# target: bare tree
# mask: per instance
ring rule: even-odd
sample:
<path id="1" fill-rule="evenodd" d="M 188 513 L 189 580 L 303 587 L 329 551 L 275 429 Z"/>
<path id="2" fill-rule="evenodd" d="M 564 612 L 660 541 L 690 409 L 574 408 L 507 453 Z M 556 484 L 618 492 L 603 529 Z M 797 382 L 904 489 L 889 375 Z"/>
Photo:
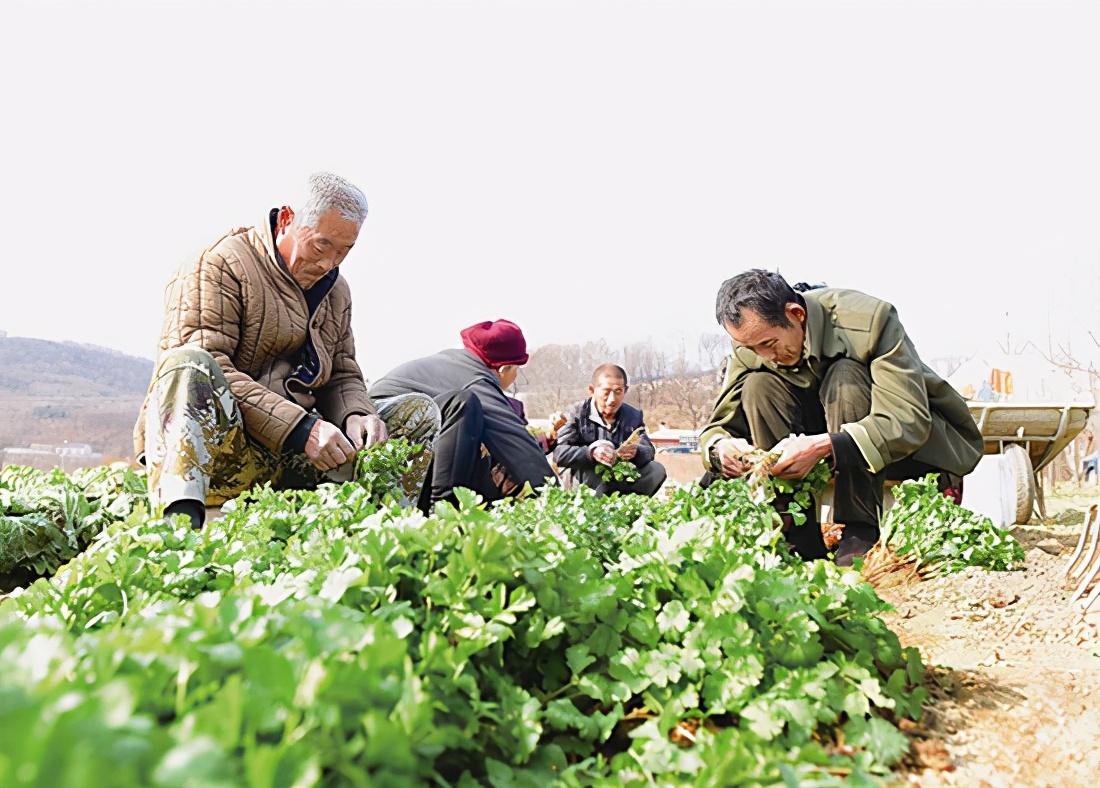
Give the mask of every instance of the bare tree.
<path id="1" fill-rule="evenodd" d="M 934 370 L 940 377 L 946 380 L 952 376 L 968 359 L 962 356 L 944 356 L 927 360 L 928 366 Z"/>
<path id="2" fill-rule="evenodd" d="M 1094 402 L 1100 402 L 1100 370 L 1093 361 L 1085 362 L 1076 356 L 1068 345 L 1056 344 L 1048 340 L 1048 351 L 1044 352 L 1036 347 L 1047 362 L 1071 376 L 1076 374 L 1082 381 L 1082 394 L 1090 395 Z M 1055 479 L 1053 469 L 1057 459 L 1062 459 L 1067 468 L 1069 478 L 1076 487 L 1081 481 L 1081 467 L 1083 458 L 1087 453 L 1090 438 L 1100 426 L 1100 414 L 1094 411 L 1086 428 L 1051 464 L 1051 481 Z M 1100 348 L 1100 342 L 1092 331 L 1088 331 L 1089 337 L 1096 346 Z M 1086 447 L 1083 453 L 1082 444 Z"/>
<path id="3" fill-rule="evenodd" d="M 623 353 L 623 365 L 630 377 L 632 398 L 638 408 L 651 409 L 660 403 L 661 382 L 669 373 L 669 361 L 666 352 L 657 349 L 651 342 L 640 342 L 625 346 Z"/>
<path id="4" fill-rule="evenodd" d="M 715 376 L 720 386 L 724 373 L 727 358 L 730 354 L 732 349 L 729 337 L 721 333 L 714 332 L 701 335 L 699 342 L 699 351 L 700 361 L 703 367 L 703 371 L 708 372 Z"/>
<path id="5" fill-rule="evenodd" d="M 669 373 L 662 382 L 661 391 L 670 419 L 676 423 L 696 428 L 701 427 L 709 415 L 716 394 L 717 384 L 712 372 L 701 372 L 690 363 L 685 345 L 682 341 L 680 347 L 675 357 L 671 360 Z"/>
<path id="6" fill-rule="evenodd" d="M 584 397 L 593 371 L 602 363 L 619 363 L 619 354 L 612 350 L 605 340 L 599 339 L 582 344 L 562 345 L 545 345 L 531 352 L 529 362 L 524 368 L 521 384 L 525 392 L 529 411 L 532 415 L 549 413 L 556 410 L 564 410 Z"/>

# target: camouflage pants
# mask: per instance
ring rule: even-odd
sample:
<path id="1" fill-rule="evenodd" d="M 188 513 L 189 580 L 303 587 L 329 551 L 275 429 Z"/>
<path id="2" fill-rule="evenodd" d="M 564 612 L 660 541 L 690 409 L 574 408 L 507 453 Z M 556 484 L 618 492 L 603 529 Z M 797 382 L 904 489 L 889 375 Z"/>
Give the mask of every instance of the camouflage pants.
<path id="1" fill-rule="evenodd" d="M 325 481 L 345 481 L 351 478 L 352 462 L 326 473 L 314 468 L 303 454 L 286 449 L 277 454 L 248 437 L 238 405 L 216 360 L 206 351 L 193 347 L 183 347 L 165 354 L 160 361 L 145 412 L 145 459 L 148 470 L 149 494 L 153 507 L 183 500 L 198 500 L 215 506 L 237 496 L 254 485 L 270 482 L 277 489 L 312 488 Z M 439 429 L 441 412 L 435 402 L 425 395 L 411 394 L 386 400 L 378 410 L 391 437 L 401 437 L 428 447 Z M 419 488 L 431 454 L 427 450 L 415 465 L 420 477 L 406 480 L 406 491 Z"/>

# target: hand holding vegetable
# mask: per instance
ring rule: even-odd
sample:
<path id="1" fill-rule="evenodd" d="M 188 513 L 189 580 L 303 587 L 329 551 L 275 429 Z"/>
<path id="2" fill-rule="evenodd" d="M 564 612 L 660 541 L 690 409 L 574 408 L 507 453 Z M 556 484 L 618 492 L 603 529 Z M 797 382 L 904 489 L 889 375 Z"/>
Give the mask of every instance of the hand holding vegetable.
<path id="1" fill-rule="evenodd" d="M 637 447 L 636 443 L 631 445 L 624 445 L 619 448 L 616 453 L 618 458 L 629 461 L 635 457 L 637 453 Z"/>
<path id="2" fill-rule="evenodd" d="M 756 450 L 748 441 L 741 438 L 727 438 L 718 442 L 715 447 L 721 467 L 721 473 L 724 478 L 740 478 L 751 470 L 751 465 L 744 461 L 744 456 Z"/>
<path id="3" fill-rule="evenodd" d="M 616 452 L 615 448 L 611 442 L 604 440 L 598 440 L 589 446 L 589 452 L 593 460 L 601 464 L 609 466 L 613 465 L 616 459 Z"/>
<path id="4" fill-rule="evenodd" d="M 348 417 L 346 422 L 347 436 L 353 446 L 357 451 L 385 441 L 388 435 L 385 423 L 375 414 L 365 415 L 355 414 Z"/>
<path id="5" fill-rule="evenodd" d="M 548 437 L 555 438 L 558 432 L 565 424 L 569 420 L 566 414 L 559 411 L 554 411 L 549 417 L 550 428 Z"/>
<path id="6" fill-rule="evenodd" d="M 772 476 L 785 479 L 802 479 L 812 470 L 819 460 L 829 456 L 832 452 L 831 440 L 828 434 L 810 435 L 801 435 L 788 437 L 775 446 L 772 452 L 782 452 L 770 471 Z"/>
<path id="7" fill-rule="evenodd" d="M 319 470 L 326 471 L 339 467 L 356 455 L 352 445 L 338 427 L 333 424 L 322 419 L 318 419 L 313 426 L 305 443 L 305 453 L 308 460 Z"/>

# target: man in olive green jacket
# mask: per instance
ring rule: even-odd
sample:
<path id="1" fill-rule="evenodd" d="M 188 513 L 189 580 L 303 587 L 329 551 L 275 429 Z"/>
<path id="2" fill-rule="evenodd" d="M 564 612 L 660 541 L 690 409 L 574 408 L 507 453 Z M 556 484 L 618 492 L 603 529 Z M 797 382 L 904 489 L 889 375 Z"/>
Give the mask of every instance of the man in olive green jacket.
<path id="1" fill-rule="evenodd" d="M 712 475 L 728 478 L 742 476 L 748 469 L 741 457 L 753 448 L 771 449 L 782 442 L 782 454 L 771 472 L 779 478 L 802 479 L 820 459 L 829 459 L 835 471 L 834 521 L 846 525 L 835 556 L 838 563 L 848 565 L 877 541 L 884 480 L 916 477 L 939 471 L 944 489 L 974 469 L 983 452 L 982 438 L 963 398 L 922 362 L 891 304 L 856 291 L 829 288 L 796 293 L 779 274 L 754 269 L 724 282 L 717 297 L 716 318 L 733 340 L 734 352 L 727 360 L 724 386 L 701 440 L 704 463 Z M 826 553 L 819 529 L 811 518 L 806 527 L 787 530 L 793 548 L 806 558 L 822 557 Z"/>

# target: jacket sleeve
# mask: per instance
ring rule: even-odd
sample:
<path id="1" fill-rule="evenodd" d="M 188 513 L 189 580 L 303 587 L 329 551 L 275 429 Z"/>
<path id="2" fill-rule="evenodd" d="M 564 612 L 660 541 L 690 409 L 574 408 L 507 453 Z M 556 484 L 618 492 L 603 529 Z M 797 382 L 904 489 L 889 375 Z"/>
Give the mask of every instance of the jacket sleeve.
<path id="1" fill-rule="evenodd" d="M 210 353 L 222 369 L 234 398 L 238 403 L 247 432 L 270 450 L 278 452 L 289 434 L 306 415 L 306 411 L 296 403 L 264 386 L 247 374 L 237 369 L 232 360 L 240 338 L 240 324 L 243 307 L 242 286 L 223 256 L 209 252 L 200 259 L 198 265 L 182 276 L 169 288 L 166 319 L 170 326 L 161 342 L 161 352 L 185 345 L 198 346 Z"/>
<path id="2" fill-rule="evenodd" d="M 726 358 L 726 372 L 725 379 L 709 421 L 700 436 L 700 447 L 704 469 L 717 473 L 720 469 L 710 465 L 710 448 L 720 440 L 730 437 L 735 437 L 731 429 L 732 423 L 739 413 L 741 405 L 741 394 L 744 384 L 744 376 L 748 369 L 740 363 L 736 355 L 732 355 Z"/>
<path id="3" fill-rule="evenodd" d="M 567 421 L 558 432 L 557 445 L 553 454 L 555 462 L 560 468 L 579 469 L 591 469 L 595 468 L 595 462 L 589 454 L 588 445 L 584 440 L 580 430 L 581 406 L 576 406 L 570 410 Z"/>
<path id="4" fill-rule="evenodd" d="M 871 413 L 859 421 L 842 425 L 841 429 L 852 437 L 871 472 L 876 473 L 892 463 L 911 455 L 927 441 L 932 428 L 932 419 L 922 362 L 906 333 L 892 305 L 884 302 L 875 311 L 870 328 L 873 349 L 869 361 L 871 380 Z"/>
<path id="5" fill-rule="evenodd" d="M 547 478 L 552 480 L 556 478 L 541 448 L 519 417 L 508 403 L 502 391 L 484 379 L 470 384 L 470 390 L 477 395 L 484 412 L 484 424 L 483 441 L 493 459 L 503 465 L 509 477 L 519 484 L 529 483 L 534 490 L 545 486 Z"/>
<path id="6" fill-rule="evenodd" d="M 343 429 L 348 416 L 357 414 L 361 415 L 376 414 L 376 409 L 368 394 L 361 369 L 356 361 L 354 338 L 351 323 L 351 305 L 350 300 L 339 321 L 341 338 L 334 354 L 332 373 L 327 383 L 315 392 L 317 409 L 325 419 Z"/>
<path id="7" fill-rule="evenodd" d="M 644 418 L 644 414 L 639 410 L 639 426 L 644 430 L 637 445 L 637 451 L 632 461 L 635 466 L 640 468 L 653 461 L 655 454 L 655 449 L 649 437 L 645 427 Z"/>

